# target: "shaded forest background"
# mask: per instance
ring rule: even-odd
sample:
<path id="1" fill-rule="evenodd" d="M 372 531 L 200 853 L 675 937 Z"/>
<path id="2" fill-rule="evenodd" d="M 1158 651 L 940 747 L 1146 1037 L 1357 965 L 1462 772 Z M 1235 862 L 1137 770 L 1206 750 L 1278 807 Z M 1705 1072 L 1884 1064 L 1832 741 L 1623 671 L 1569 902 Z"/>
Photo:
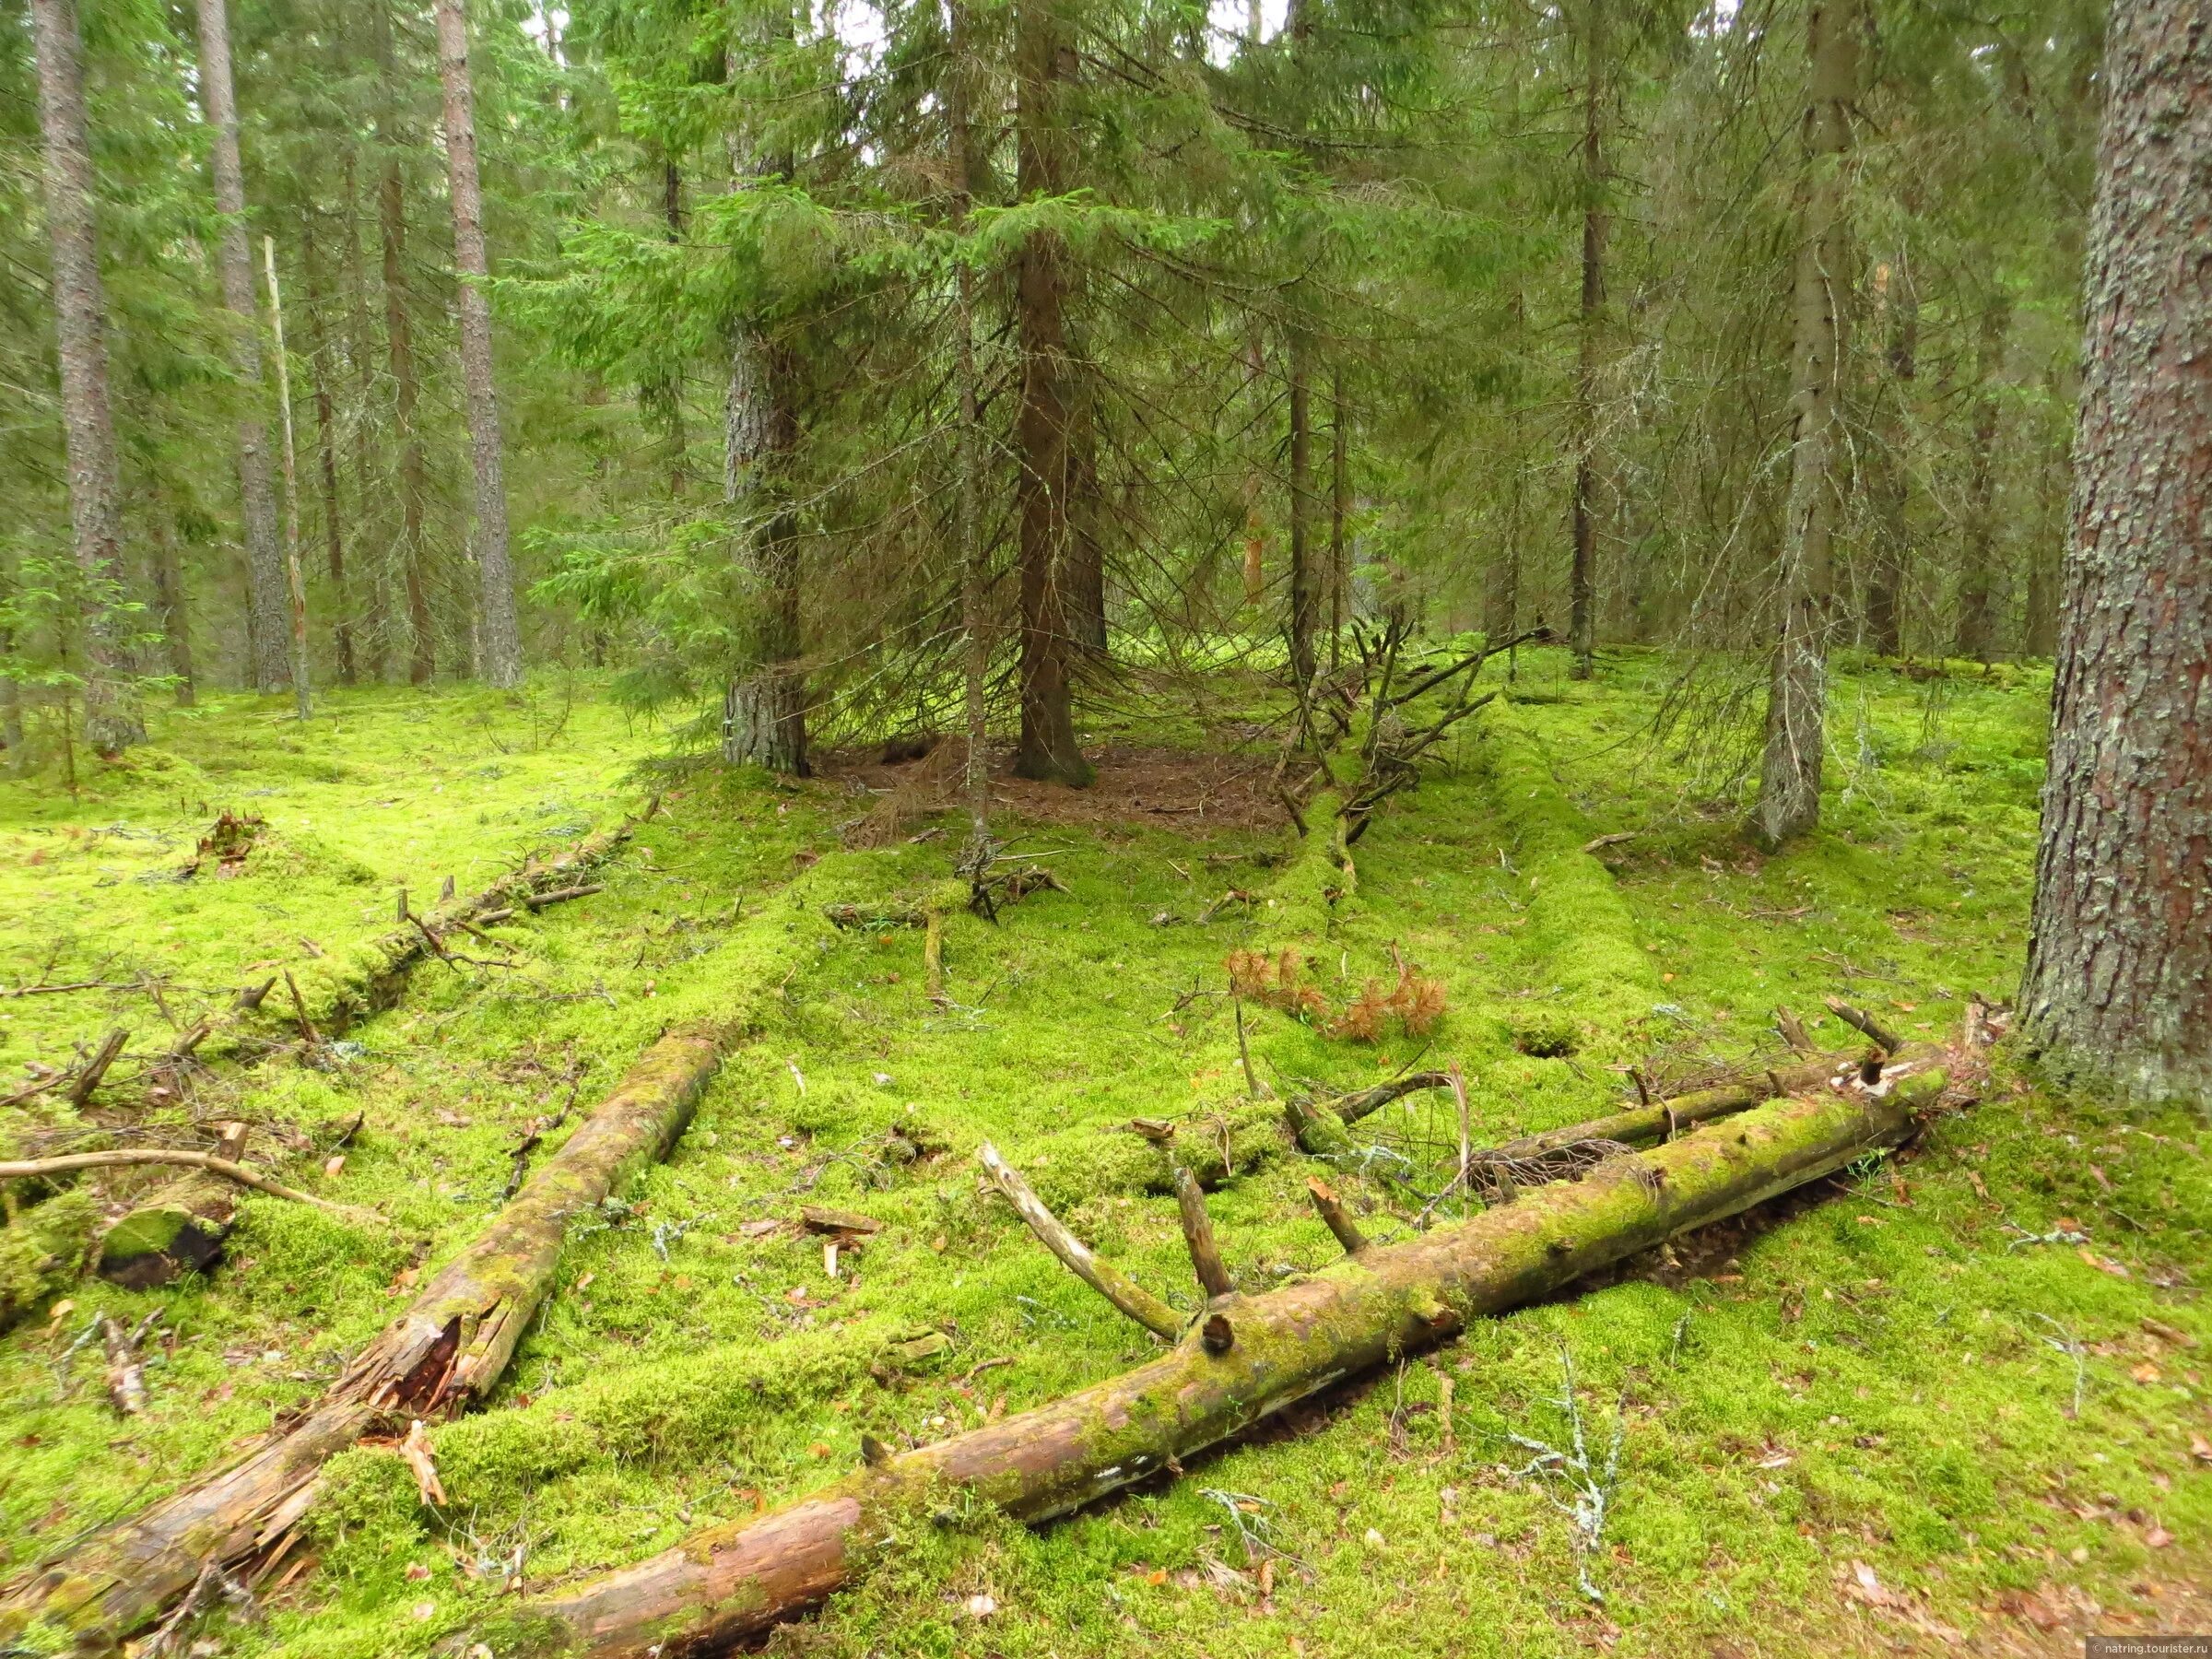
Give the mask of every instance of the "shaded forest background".
<path id="1" fill-rule="evenodd" d="M 1142 698 L 1199 662 L 1308 665 L 1349 623 L 1392 613 L 1437 631 L 1548 625 L 1579 648 L 1661 643 L 1685 653 L 1680 710 L 1712 744 L 1711 786 L 1724 795 L 1750 779 L 1787 558 L 1807 213 L 1838 206 L 1818 265 L 1838 327 L 1832 559 L 1811 575 L 1831 643 L 1912 659 L 2050 653 L 2065 513 L 2101 7 L 2059 0 L 1988 9 L 1900 5 L 1431 4 L 1419 0 L 1293 0 L 1288 15 L 1080 0 L 884 7 L 588 0 L 571 13 L 479 4 L 466 17 L 522 649 L 529 662 L 618 668 L 624 692 L 737 757 L 803 767 L 806 741 L 959 723 L 963 638 L 986 653 L 995 724 L 1036 709 L 1040 661 L 1086 701 Z M 484 498 L 473 479 L 437 15 L 419 5 L 243 0 L 228 18 L 242 152 L 243 217 L 218 211 L 203 69 L 210 8 L 90 0 L 80 16 L 123 530 L 109 579 L 72 560 L 30 18 L 0 13 L 0 369 L 11 403 L 0 458 L 0 669 L 11 761 L 55 758 L 85 672 L 85 587 L 107 582 L 144 694 L 189 698 L 194 683 L 286 685 L 282 594 L 256 593 L 240 423 L 280 428 L 264 260 L 284 292 L 296 510 L 312 682 L 486 677 Z M 222 240 L 242 228 L 251 246 L 251 311 L 224 305 Z M 1817 132 L 1823 16 L 1844 120 L 1838 146 Z"/>

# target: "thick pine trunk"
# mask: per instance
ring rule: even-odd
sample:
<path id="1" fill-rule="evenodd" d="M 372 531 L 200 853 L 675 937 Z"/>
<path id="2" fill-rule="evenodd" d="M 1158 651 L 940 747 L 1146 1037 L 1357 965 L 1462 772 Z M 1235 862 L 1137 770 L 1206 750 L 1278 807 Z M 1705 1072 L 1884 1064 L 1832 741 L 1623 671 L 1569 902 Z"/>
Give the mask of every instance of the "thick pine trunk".
<path id="1" fill-rule="evenodd" d="M 1909 568 L 1910 471 L 1906 461 L 1910 441 L 1910 399 L 1917 373 L 1918 312 L 1917 294 L 1908 256 L 1901 249 L 1877 278 L 1877 294 L 1885 332 L 1883 371 L 1877 386 L 1875 439 L 1866 472 L 1874 511 L 1873 548 L 1865 592 L 1866 642 L 1876 653 L 1892 658 L 1901 654 L 1903 594 Z"/>
<path id="2" fill-rule="evenodd" d="M 1596 526 L 1599 488 L 1596 446 L 1606 291 L 1605 264 L 1609 224 L 1603 199 L 1606 179 L 1602 143 L 1606 0 L 1585 0 L 1583 174 L 1583 194 L 1578 357 L 1572 420 L 1574 462 L 1571 498 L 1571 560 L 1570 575 L 1571 677 L 1588 680 L 1593 674 L 1596 603 Z"/>
<path id="3" fill-rule="evenodd" d="M 758 764 L 780 775 L 805 776 L 808 770 L 801 628 L 797 524 L 782 497 L 783 464 L 796 444 L 797 428 L 782 347 L 746 323 L 733 332 L 725 413 L 724 499 L 736 519 L 737 559 L 751 616 L 746 669 L 725 690 L 723 744 L 724 759 L 732 764 Z"/>
<path id="4" fill-rule="evenodd" d="M 1030 234 L 1016 260 L 1017 336 L 1021 356 L 1019 404 L 1015 422 L 1018 538 L 1020 735 L 1013 770 L 1018 776 L 1081 787 L 1093 782 L 1095 771 L 1079 752 L 1074 729 L 1070 664 L 1074 643 L 1066 617 L 1072 547 L 1070 497 L 1074 477 L 1069 439 L 1071 376 L 1065 314 L 1068 253 L 1057 233 L 1042 229 Z M 1020 0 L 1016 14 L 1018 191 L 1023 199 L 1062 194 L 1068 186 L 1062 87 L 1072 53 L 1053 0 Z"/>
<path id="5" fill-rule="evenodd" d="M 437 28 L 456 268 L 462 278 L 458 295 L 461 354 L 475 484 L 475 559 L 479 582 L 478 610 L 484 677 L 495 688 L 514 688 L 523 683 L 524 668 L 512 569 L 503 458 L 488 295 L 488 265 L 484 229 L 465 0 L 437 0 Z"/>
<path id="6" fill-rule="evenodd" d="M 1759 794 L 1752 829 L 1768 844 L 1778 844 L 1818 825 L 1823 769 L 1831 576 L 1830 542 L 1840 506 L 1840 437 L 1836 398 L 1842 299 L 1848 289 L 1844 170 L 1850 147 L 1852 110 L 1858 93 L 1861 20 L 1857 0 L 1812 0 L 1807 24 L 1809 74 L 1799 234 L 1792 298 L 1793 366 L 1791 466 L 1774 600 L 1780 628 L 1772 662 Z"/>
<path id="7" fill-rule="evenodd" d="M 1387 1247 L 1366 1246 L 1333 1266 L 1263 1296 L 1219 1295 L 1171 1351 L 1127 1373 L 997 1423 L 895 1456 L 766 1515 L 704 1530 L 642 1563 L 525 1605 L 513 1618 L 535 1653 L 597 1659 L 698 1659 L 724 1652 L 826 1597 L 858 1573 L 897 1506 L 955 1487 L 1028 1523 L 1044 1522 L 1150 1477 L 1325 1387 L 1452 1336 L 1471 1320 L 1514 1308 L 1679 1233 L 1735 1214 L 1905 1137 L 1944 1076 L 1924 1070 L 1874 1095 L 1856 1086 L 1782 1101 L 1687 1135 L 1650 1152 L 1608 1159 L 1578 1182 L 1543 1187 L 1468 1220 Z"/>
<path id="8" fill-rule="evenodd" d="M 250 680 L 262 692 L 284 689 L 289 683 L 288 606 L 265 418 L 259 333 L 229 34 L 227 0 L 199 0 L 199 88 L 211 135 L 211 168 L 216 205 L 224 220 L 215 253 L 224 306 L 232 315 L 233 359 L 244 405 L 235 430 L 248 574 Z"/>
<path id="9" fill-rule="evenodd" d="M 85 736 L 95 751 L 112 756 L 144 738 L 113 606 L 121 595 L 121 499 L 104 336 L 105 301 L 98 258 L 93 169 L 88 134 L 77 20 L 73 0 L 34 0 L 31 9 L 48 228 L 53 265 L 65 454 L 74 553 L 83 588 Z"/>
<path id="10" fill-rule="evenodd" d="M 2212 553 L 2205 530 L 2212 484 L 2212 284 L 2207 279 L 2206 204 L 2212 196 L 2212 36 L 2194 0 L 2119 0 L 2110 14 L 2104 57 L 2105 112 L 2086 276 L 2084 368 L 2041 838 L 2021 1018 L 2028 1038 L 2059 1064 L 2140 1099 L 2212 1099 Z"/>
<path id="11" fill-rule="evenodd" d="M 400 85 L 391 28 L 390 0 L 371 0 L 376 54 L 381 80 L 376 137 L 383 156 L 379 185 L 379 211 L 386 329 L 387 367 L 394 383 L 394 427 L 400 452 L 399 478 L 401 522 L 399 554 L 410 636 L 408 678 L 413 685 L 428 684 L 435 674 L 435 641 L 426 574 L 425 519 L 428 492 L 427 463 L 417 420 L 418 392 L 411 337 L 411 291 L 406 266 L 406 193 L 400 154 L 409 144 L 399 110 Z"/>
<path id="12" fill-rule="evenodd" d="M 976 355 L 973 272 L 964 261 L 955 270 L 955 369 L 959 409 L 956 448 L 955 546 L 960 567 L 965 747 L 962 787 L 971 818 L 970 853 L 981 863 L 988 848 L 990 807 L 987 688 L 990 644 L 987 632 L 988 555 L 981 522 L 983 443 L 979 369 Z M 967 232 L 976 190 L 988 174 L 988 161 L 981 148 L 973 117 L 974 50 L 966 0 L 948 0 L 949 50 L 943 84 L 952 181 L 951 222 L 956 235 Z"/>
<path id="13" fill-rule="evenodd" d="M 1996 646 L 1995 487 L 1998 434 L 2001 411 L 1998 390 L 2009 319 L 2009 301 L 2000 292 L 1985 300 L 1979 322 L 1974 415 L 1971 420 L 1955 654 L 1987 663 Z"/>
<path id="14" fill-rule="evenodd" d="M 344 552 L 337 466 L 335 399 L 330 386 L 334 372 L 324 304 L 326 297 L 318 263 L 312 211 L 303 220 L 302 255 L 311 368 L 317 430 L 318 469 L 327 571 L 332 589 L 335 661 L 340 683 L 352 686 L 357 679 L 350 607 Z"/>

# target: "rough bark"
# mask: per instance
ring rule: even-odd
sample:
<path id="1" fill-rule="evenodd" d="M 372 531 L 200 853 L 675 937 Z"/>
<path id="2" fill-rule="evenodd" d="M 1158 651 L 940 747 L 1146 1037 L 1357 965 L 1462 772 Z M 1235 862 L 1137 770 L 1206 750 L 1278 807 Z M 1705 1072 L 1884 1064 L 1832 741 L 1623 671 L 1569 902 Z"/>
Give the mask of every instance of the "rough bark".
<path id="1" fill-rule="evenodd" d="M 266 424 L 263 410 L 263 372 L 227 13 L 227 0 L 199 0 L 199 89 L 211 135 L 210 158 L 216 204 L 223 221 L 216 251 L 219 288 L 232 320 L 233 362 L 243 399 L 235 432 L 248 576 L 251 682 L 263 692 L 283 689 L 289 683 L 285 574 L 278 534 Z"/>
<path id="2" fill-rule="evenodd" d="M 331 582 L 335 654 L 338 679 L 347 686 L 356 683 L 357 670 L 344 550 L 339 491 L 335 399 L 331 389 L 334 371 L 329 331 L 324 314 L 325 288 L 319 265 L 312 211 L 302 221 L 302 263 L 305 288 L 309 361 L 312 378 L 317 437 L 317 461 L 327 575 Z"/>
<path id="3" fill-rule="evenodd" d="M 745 668 L 725 690 L 723 744 L 724 759 L 732 764 L 758 764 L 779 775 L 804 776 L 808 771 L 799 584 L 798 526 L 782 494 L 782 466 L 795 446 L 798 427 L 790 394 L 791 370 L 782 346 L 746 323 L 733 331 L 724 432 L 724 500 L 735 518 L 738 572 L 749 615 Z"/>
<path id="4" fill-rule="evenodd" d="M 1807 21 L 1809 84 L 1804 120 L 1804 172 L 1799 199 L 1799 237 L 1792 294 L 1793 348 L 1791 467 L 1776 583 L 1778 634 L 1772 663 L 1759 793 L 1752 829 L 1766 842 L 1776 845 L 1818 825 L 1823 765 L 1831 577 L 1830 541 L 1839 509 L 1840 439 L 1836 397 L 1842 298 L 1848 288 L 1844 168 L 1850 148 L 1852 110 L 1858 89 L 1862 29 L 1858 0 L 1813 0 Z"/>
<path id="5" fill-rule="evenodd" d="M 673 1145 L 719 1062 L 725 1032 L 672 1032 L 652 1046 L 558 1153 L 545 1163 L 476 1242 L 441 1271 L 404 1313 L 364 1350 L 318 1406 L 299 1422 L 215 1475 L 88 1538 L 18 1586 L 0 1610 L 0 1633 L 41 1618 L 59 1624 L 87 1647 L 116 1642 L 155 1617 L 211 1562 L 229 1566 L 277 1544 L 311 1500 L 324 1463 L 388 1420 L 455 1415 L 496 1381 L 554 1278 L 569 1223 Z"/>
<path id="6" fill-rule="evenodd" d="M 2110 14 L 2104 58 L 2105 112 L 2087 268 L 2085 364 L 2031 940 L 2022 994 L 2023 1030 L 2056 1062 L 2136 1098 L 2212 1099 L 2212 555 L 2204 528 L 2212 514 L 2212 32 L 2189 0 L 2120 0 Z"/>
<path id="7" fill-rule="evenodd" d="M 1170 1353 L 1121 1376 L 993 1425 L 888 1458 L 765 1516 L 699 1531 L 665 1554 L 528 1605 L 514 1618 L 532 1651 L 606 1659 L 691 1659 L 723 1652 L 819 1601 L 853 1577 L 899 1510 L 957 1487 L 1032 1524 L 1061 1515 L 1166 1469 L 1319 1390 L 1450 1337 L 1469 1321 L 1522 1304 L 1679 1233 L 1725 1218 L 1905 1138 L 1943 1074 L 1893 1077 L 1878 1095 L 1858 1086 L 1781 1102 L 1641 1154 L 1609 1159 L 1577 1182 L 1540 1188 L 1512 1204 L 1397 1245 L 1367 1248 L 1320 1273 L 1260 1296 L 1223 1296 Z"/>
<path id="8" fill-rule="evenodd" d="M 959 427 L 956 439 L 955 544 L 961 574 L 961 622 L 963 633 L 964 794 L 971 821 L 969 848 L 962 857 L 981 869 L 988 858 L 990 806 L 987 688 L 990 644 L 987 632 L 988 559 L 981 521 L 983 444 L 979 372 L 975 351 L 974 273 L 963 260 L 955 271 L 955 344 Z M 973 45 L 966 0 L 949 0 L 949 54 L 944 81 L 948 157 L 952 170 L 951 223 L 956 235 L 967 232 L 976 188 L 987 175 L 988 163 L 980 147 L 973 115 Z"/>
<path id="9" fill-rule="evenodd" d="M 1606 179 L 1603 152 L 1603 112 L 1606 0 L 1585 0 L 1583 164 L 1583 212 L 1578 358 L 1572 416 L 1574 463 L 1571 504 L 1572 551 L 1570 576 L 1571 678 L 1588 679 L 1593 674 L 1596 602 L 1597 439 L 1599 381 L 1603 367 L 1606 243 L 1610 221 L 1603 200 Z"/>
<path id="10" fill-rule="evenodd" d="M 1955 654 L 1987 663 L 1996 645 L 1995 486 L 1998 434 L 2001 411 L 1998 390 L 2009 319 L 2009 300 L 2000 291 L 1983 301 L 1978 326 L 1974 414 L 1971 424 Z"/>
<path id="11" fill-rule="evenodd" d="M 1312 681 L 1316 665 L 1314 637 L 1319 622 L 1321 573 L 1315 566 L 1311 532 L 1311 506 L 1308 485 L 1311 464 L 1311 351 L 1304 338 L 1294 334 L 1288 343 L 1289 413 L 1288 546 L 1290 594 L 1288 626 L 1290 666 L 1293 679 L 1302 691 Z"/>
<path id="12" fill-rule="evenodd" d="M 381 81 L 375 135 L 383 158 L 379 184 L 379 212 L 385 311 L 387 363 L 394 385 L 394 428 L 400 453 L 399 476 L 401 520 L 399 552 L 410 637 L 408 679 L 414 685 L 428 684 L 435 673 L 435 643 L 426 576 L 425 515 L 428 491 L 427 463 L 417 419 L 418 394 L 411 335 L 411 290 L 406 269 L 406 194 L 401 155 L 412 142 L 401 115 L 399 74 L 393 43 L 389 0 L 371 0 L 375 51 Z"/>
<path id="13" fill-rule="evenodd" d="M 1902 595 L 1908 572 L 1910 477 L 1907 457 L 1910 441 L 1910 400 L 1917 374 L 1918 312 L 1917 289 L 1908 254 L 1901 249 L 1877 274 L 1877 302 L 1885 333 L 1881 376 L 1877 386 L 1874 440 L 1867 473 L 1874 519 L 1870 568 L 1865 593 L 1867 644 L 1879 655 L 1893 657 L 1902 654 Z"/>
<path id="14" fill-rule="evenodd" d="M 436 12 L 456 270 L 462 278 L 457 298 L 462 364 L 475 485 L 475 560 L 479 584 L 478 609 L 484 677 L 494 688 L 513 688 L 522 685 L 524 669 L 512 567 L 501 437 L 486 282 L 489 275 L 483 218 L 465 0 L 439 0 Z"/>
<path id="15" fill-rule="evenodd" d="M 1350 554 L 1347 534 L 1351 504 L 1348 455 L 1349 446 L 1343 371 L 1333 370 L 1331 387 L 1331 488 L 1329 559 L 1331 665 L 1333 670 L 1340 664 L 1342 634 L 1350 612 Z"/>
<path id="16" fill-rule="evenodd" d="M 1020 629 L 1018 676 L 1021 721 L 1014 770 L 1018 776 L 1081 787 L 1092 782 L 1096 771 L 1079 752 L 1074 729 L 1066 583 L 1071 550 L 1070 366 L 1065 313 L 1068 255 L 1061 237 L 1047 229 L 1029 235 L 1016 261 L 1017 337 L 1021 357 L 1019 402 L 1015 422 Z M 1017 187 L 1023 200 L 1064 194 L 1069 186 L 1063 89 L 1073 53 L 1053 0 L 1021 0 L 1016 10 Z"/>
<path id="17" fill-rule="evenodd" d="M 194 707 L 196 699 L 191 642 L 189 610 L 172 516 L 167 501 L 158 496 L 151 505 L 149 532 L 153 545 L 151 566 L 155 617 L 163 636 L 170 673 L 176 681 L 174 696 L 178 707 Z"/>
<path id="18" fill-rule="evenodd" d="M 74 554 L 83 588 L 85 736 L 100 754 L 116 754 L 144 737 L 112 606 L 121 591 L 121 497 L 104 338 L 105 301 L 97 246 L 95 182 L 88 133 L 77 18 L 73 0 L 34 0 L 31 10 L 48 229 L 53 265 L 65 454 Z"/>

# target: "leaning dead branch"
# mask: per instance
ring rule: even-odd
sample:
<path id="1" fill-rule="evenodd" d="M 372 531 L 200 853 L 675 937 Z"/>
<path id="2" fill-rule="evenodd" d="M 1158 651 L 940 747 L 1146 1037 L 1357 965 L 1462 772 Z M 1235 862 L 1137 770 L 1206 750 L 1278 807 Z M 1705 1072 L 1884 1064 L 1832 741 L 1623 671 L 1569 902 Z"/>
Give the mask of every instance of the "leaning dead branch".
<path id="1" fill-rule="evenodd" d="M 1893 1054 L 1904 1047 L 1904 1040 L 1882 1025 L 1871 1015 L 1834 996 L 1824 997 L 1824 1004 L 1835 1017 L 1865 1034 L 1887 1054 Z"/>
<path id="2" fill-rule="evenodd" d="M 389 1225 L 374 1212 L 341 1205 L 290 1187 L 233 1161 L 213 1154 L 181 1148 L 142 1147 L 61 1155 L 46 1159 L 0 1161 L 0 1182 L 16 1179 L 49 1179 L 57 1175 L 94 1169 L 159 1165 L 197 1168 L 271 1196 L 304 1204 L 351 1221 L 382 1229 Z"/>
<path id="3" fill-rule="evenodd" d="M 1547 1294 L 1629 1254 L 1732 1215 L 1905 1139 L 1947 1083 L 1943 1067 L 1887 1072 L 1878 1089 L 1856 1081 L 1768 1106 L 1602 1168 L 1582 1182 L 1547 1187 L 1512 1208 L 1489 1211 L 1394 1245 L 1376 1247 L 1265 1294 L 1226 1298 L 1214 1312 L 1235 1325 L 1236 1340 L 1218 1347 L 1201 1322 L 1169 1354 L 1067 1397 L 855 1470 L 829 1488 L 769 1512 L 695 1533 L 664 1554 L 558 1594 L 527 1601 L 507 1617 L 538 1653 L 592 1659 L 724 1652 L 823 1599 L 850 1580 L 884 1540 L 885 1515 L 903 1502 L 941 1502 L 945 1487 L 959 1487 L 1023 1522 L 1041 1523 L 1158 1474 L 1320 1389 L 1450 1337 L 1470 1321 Z M 480 1627 L 487 1641 L 509 1633 Z"/>
<path id="4" fill-rule="evenodd" d="M 1049 1209 L 990 1142 L 984 1142 L 978 1151 L 977 1159 L 1000 1192 L 1006 1197 L 1039 1241 L 1074 1274 L 1124 1314 L 1153 1333 L 1173 1341 L 1186 1323 L 1175 1311 L 1110 1264 L 1100 1261 Z"/>
<path id="5" fill-rule="evenodd" d="M 1202 1190 L 1187 1167 L 1176 1167 L 1173 1176 L 1182 1228 L 1196 1277 L 1209 1300 L 1231 1295 L 1235 1286 L 1225 1265 L 1213 1231 Z"/>

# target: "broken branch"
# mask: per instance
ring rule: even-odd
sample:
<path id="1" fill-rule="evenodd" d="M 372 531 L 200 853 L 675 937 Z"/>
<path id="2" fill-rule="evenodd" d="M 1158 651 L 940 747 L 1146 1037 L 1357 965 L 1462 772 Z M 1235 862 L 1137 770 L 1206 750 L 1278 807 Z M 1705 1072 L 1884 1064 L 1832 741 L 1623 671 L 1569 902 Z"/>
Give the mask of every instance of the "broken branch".
<path id="1" fill-rule="evenodd" d="M 1098 1259 L 1049 1209 L 990 1142 L 981 1145 L 977 1156 L 983 1168 L 1041 1243 L 1077 1276 L 1128 1318 L 1162 1337 L 1172 1340 L 1181 1333 L 1184 1323 L 1173 1309 L 1112 1265 Z"/>
<path id="2" fill-rule="evenodd" d="M 1189 1169 L 1177 1165 L 1173 1178 L 1184 1239 L 1198 1281 L 1209 1299 L 1231 1295 L 1235 1287 L 1218 1251 L 1201 1189 Z"/>

